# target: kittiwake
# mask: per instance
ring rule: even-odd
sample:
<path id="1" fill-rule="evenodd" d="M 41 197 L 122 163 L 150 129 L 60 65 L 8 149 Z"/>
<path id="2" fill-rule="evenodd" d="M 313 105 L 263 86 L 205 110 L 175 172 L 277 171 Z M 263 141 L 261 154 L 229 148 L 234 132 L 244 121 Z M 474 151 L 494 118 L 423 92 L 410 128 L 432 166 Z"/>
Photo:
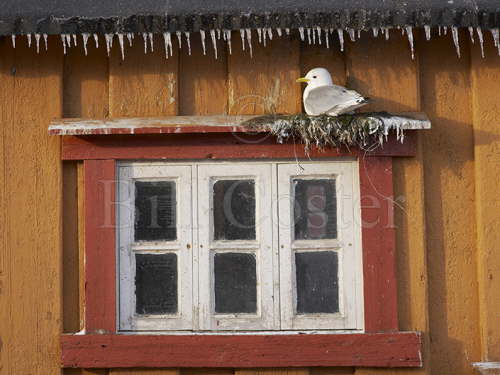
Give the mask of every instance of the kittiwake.
<path id="1" fill-rule="evenodd" d="M 352 111 L 357 108 L 367 104 L 368 99 L 364 97 L 354 90 L 350 90 L 338 85 L 334 85 L 330 73 L 324 68 L 314 68 L 307 73 L 305 77 L 297 79 L 297 82 L 306 82 L 307 86 L 304 91 L 303 96 L 303 101 L 305 110 L 308 115 L 316 116 L 324 114 L 335 116 Z"/>

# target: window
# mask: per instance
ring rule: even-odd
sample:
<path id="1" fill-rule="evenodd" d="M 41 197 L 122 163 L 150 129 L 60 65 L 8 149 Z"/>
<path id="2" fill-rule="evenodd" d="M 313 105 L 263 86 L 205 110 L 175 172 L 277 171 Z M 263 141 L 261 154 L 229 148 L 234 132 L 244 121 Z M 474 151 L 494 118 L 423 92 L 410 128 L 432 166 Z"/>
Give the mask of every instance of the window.
<path id="1" fill-rule="evenodd" d="M 235 331 L 312 330 L 363 330 L 362 264 L 358 169 L 358 161 L 343 161 L 297 162 L 227 162 L 163 163 L 122 162 L 118 164 L 118 195 L 119 329 L 123 331 Z"/>

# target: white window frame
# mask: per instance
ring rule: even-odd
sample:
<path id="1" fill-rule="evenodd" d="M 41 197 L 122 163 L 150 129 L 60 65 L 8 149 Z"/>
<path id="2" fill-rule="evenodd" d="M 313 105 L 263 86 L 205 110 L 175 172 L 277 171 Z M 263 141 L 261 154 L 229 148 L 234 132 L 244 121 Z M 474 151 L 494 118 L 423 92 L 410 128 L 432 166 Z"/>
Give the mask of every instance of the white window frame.
<path id="1" fill-rule="evenodd" d="M 119 162 L 118 167 L 118 196 L 120 201 L 117 207 L 118 237 L 119 310 L 118 323 L 121 331 L 192 331 L 196 332 L 253 331 L 306 331 L 315 330 L 336 331 L 363 331 L 363 272 L 362 263 L 358 164 L 357 160 L 344 158 L 340 160 L 298 162 L 294 161 L 272 161 L 168 162 Z M 132 185 L 134 179 L 149 180 L 175 179 L 177 183 L 178 244 L 153 243 L 135 249 L 145 253 L 178 252 L 179 276 L 179 313 L 175 315 L 155 315 L 147 316 L 135 314 L 134 282 L 135 258 L 132 254 L 133 238 L 133 215 L 134 201 Z M 293 224 L 280 225 L 278 217 L 292 218 L 290 199 L 293 178 L 313 178 L 319 176 L 336 178 L 338 224 L 337 224 L 338 240 L 292 241 Z M 293 251 L 298 245 L 302 251 L 335 249 L 339 256 L 339 313 L 296 315 L 295 310 Z M 213 314 L 213 253 L 226 251 L 255 251 L 257 255 L 258 314 Z M 214 181 L 220 179 L 241 179 L 252 178 L 256 180 L 256 241 L 212 241 L 211 216 L 211 188 Z M 259 219 L 267 206 L 270 210 L 268 223 Z"/>
<path id="2" fill-rule="evenodd" d="M 263 330 L 276 329 L 273 319 L 275 311 L 273 280 L 276 280 L 277 275 L 272 252 L 273 246 L 272 218 L 264 215 L 264 210 L 272 205 L 272 193 L 266 184 L 272 177 L 272 168 L 270 164 L 238 165 L 236 169 L 233 164 L 206 164 L 198 166 L 198 176 L 199 264 L 199 280 L 200 330 Z M 214 254 L 225 252 L 249 253 L 255 255 L 256 259 L 257 287 L 257 314 L 215 314 L 213 282 L 214 281 L 213 260 Z M 216 241 L 213 238 L 213 186 L 216 181 L 242 179 L 253 179 L 255 183 L 256 215 L 256 240 L 246 240 Z M 203 200 L 199 197 L 209 197 Z"/>
<path id="3" fill-rule="evenodd" d="M 362 323 L 362 303 L 360 299 L 362 287 L 362 279 L 359 275 L 362 269 L 362 259 L 360 239 L 361 235 L 359 221 L 360 208 L 354 203 L 359 202 L 359 184 L 356 171 L 357 163 L 349 162 L 337 162 L 333 163 L 304 163 L 299 171 L 294 164 L 278 164 L 278 187 L 279 217 L 287 221 L 279 227 L 280 257 L 281 325 L 282 329 L 296 330 L 311 329 L 358 329 Z M 338 265 L 339 313 L 329 314 L 297 314 L 295 304 L 296 296 L 295 264 L 294 259 L 295 253 L 309 251 L 333 251 L 337 253 Z M 337 206 L 337 239 L 309 240 L 294 240 L 294 230 L 293 225 L 288 225 L 288 220 L 292 221 L 294 200 L 293 179 L 335 179 Z M 352 256 L 345 256 L 346 251 L 352 252 Z"/>
<path id="4" fill-rule="evenodd" d="M 117 212 L 119 227 L 118 233 L 119 263 L 119 312 L 118 317 L 120 330 L 138 331 L 143 330 L 188 330 L 193 329 L 193 298 L 191 290 L 193 272 L 192 261 L 192 214 L 191 173 L 192 167 L 188 165 L 137 165 L 120 165 L 118 169 L 119 182 L 117 195 L 120 203 L 117 208 Z M 135 313 L 135 272 L 136 268 L 135 253 L 144 254 L 158 254 L 173 253 L 177 254 L 177 261 L 178 291 L 180 295 L 177 314 L 161 314 L 148 315 Z M 145 243 L 134 241 L 134 221 L 135 181 L 163 181 L 168 180 L 176 182 L 176 199 L 177 241 L 153 241 Z"/>

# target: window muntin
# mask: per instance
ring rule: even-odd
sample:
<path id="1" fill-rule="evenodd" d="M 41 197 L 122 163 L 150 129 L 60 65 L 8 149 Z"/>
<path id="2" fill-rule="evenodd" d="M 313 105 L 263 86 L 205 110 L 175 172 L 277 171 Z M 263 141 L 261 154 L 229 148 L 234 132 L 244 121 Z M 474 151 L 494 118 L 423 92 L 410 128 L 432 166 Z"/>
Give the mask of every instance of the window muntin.
<path id="1" fill-rule="evenodd" d="M 176 181 L 175 190 L 178 194 L 176 214 L 179 222 L 190 223 L 183 232 L 191 232 L 194 241 L 186 242 L 185 250 L 171 245 L 183 241 L 135 241 L 127 251 L 122 248 L 122 236 L 131 238 L 130 229 L 121 229 L 119 235 L 120 261 L 120 330 L 259 330 L 362 329 L 363 322 L 361 250 L 359 220 L 359 191 L 357 177 L 357 163 L 352 161 L 301 163 L 302 171 L 296 163 L 254 163 L 250 162 L 170 164 L 166 163 L 125 163 L 120 165 L 119 203 L 119 223 L 123 222 L 124 201 L 133 201 L 133 189 L 123 189 L 125 181 L 154 181 L 161 186 L 161 181 Z M 144 314 L 130 313 L 136 308 L 134 276 L 124 268 L 130 265 L 121 260 L 124 252 L 138 252 L 147 254 L 171 252 L 184 257 L 184 272 L 179 259 L 178 300 L 191 298 L 191 305 L 184 307 L 194 313 L 189 321 L 181 311 L 177 314 Z M 178 167 L 192 173 L 192 185 L 189 178 L 181 178 Z M 191 186 L 193 191 L 189 204 L 182 202 L 181 194 L 191 193 Z M 325 277 L 317 277 L 318 272 L 322 272 Z M 127 309 L 122 304 L 134 304 Z M 237 273 L 226 271 L 236 268 Z M 175 324 L 176 319 L 183 324 Z"/>

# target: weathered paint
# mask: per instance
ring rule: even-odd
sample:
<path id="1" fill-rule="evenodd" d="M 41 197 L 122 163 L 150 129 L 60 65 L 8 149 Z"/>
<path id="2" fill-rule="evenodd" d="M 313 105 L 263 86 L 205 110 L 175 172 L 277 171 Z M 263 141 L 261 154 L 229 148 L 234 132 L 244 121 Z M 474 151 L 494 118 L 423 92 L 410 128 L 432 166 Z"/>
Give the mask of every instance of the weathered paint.
<path id="1" fill-rule="evenodd" d="M 390 42 L 370 39 L 366 44 L 368 68 L 351 69 L 355 51 L 351 49 L 334 57 L 332 64 L 341 66 L 342 60 L 348 68 L 349 85 L 375 98 L 372 110 L 421 110 L 431 117 L 433 129 L 421 135 L 422 142 L 416 158 L 395 160 L 393 167 L 395 196 L 406 195 L 405 212 L 395 211 L 398 268 L 399 324 L 401 329 L 416 329 L 424 331 L 425 349 L 433 354 L 424 353 L 425 371 L 437 374 L 472 374 L 471 361 L 498 360 L 498 339 L 500 331 L 495 321 L 498 304 L 498 227 L 495 223 L 495 209 L 498 180 L 498 105 L 496 92 L 500 71 L 495 49 L 486 47 L 486 59 L 481 59 L 477 39 L 468 57 L 465 36 L 461 35 L 462 59 L 457 59 L 450 34 L 444 42 L 416 38 L 416 62 L 411 62 L 406 40 L 397 41 L 397 30 L 391 30 Z M 121 93 L 119 89 L 106 91 L 110 81 L 106 54 L 94 60 L 75 58 L 80 65 L 89 65 L 89 69 L 71 69 L 74 63 L 67 55 L 63 74 L 59 41 L 50 42 L 49 53 L 37 55 L 12 49 L 10 40 L 1 39 L 0 56 L 1 83 L 0 98 L 1 157 L 0 170 L 0 217 L 2 232 L 0 259 L 2 287 L 0 311 L 8 320 L 0 319 L 0 335 L 3 344 L 0 363 L 5 373 L 59 374 L 57 355 L 46 355 L 47 350 L 57 350 L 58 323 L 44 321 L 46 314 L 33 312 L 32 306 L 49 306 L 59 312 L 60 297 L 42 288 L 35 293 L 33 287 L 43 284 L 50 277 L 61 278 L 57 252 L 59 237 L 47 234 L 58 230 L 57 226 L 43 227 L 44 232 L 35 236 L 21 225 L 30 218 L 43 222 L 60 210 L 58 163 L 59 149 L 57 139 L 45 141 L 46 129 L 51 119 L 60 116 L 60 111 L 46 111 L 64 99 L 64 107 L 74 117 L 101 117 L 108 113 L 108 99 L 120 95 L 132 96 L 127 104 L 145 108 L 123 113 L 114 112 L 112 116 L 166 116 L 164 109 L 147 109 L 140 96 L 155 97 L 147 73 L 166 63 L 163 55 L 154 57 L 155 62 L 143 65 L 140 59 L 132 69 L 139 89 Z M 242 95 L 254 89 L 254 77 L 244 68 L 262 58 L 257 55 L 251 61 L 246 54 L 240 58 L 245 66 L 240 69 L 228 66 L 228 72 L 239 70 L 239 83 L 247 78 L 247 87 L 237 84 Z M 190 108 L 182 114 L 223 114 L 224 103 L 230 95 L 229 88 L 212 111 L 204 103 Z M 294 64 L 278 62 L 295 68 L 287 77 L 293 77 L 315 61 L 304 63 L 307 52 L 303 48 Z M 46 171 L 38 182 L 46 188 L 35 190 L 24 182 L 33 176 L 40 164 Z M 45 273 L 31 256 L 36 245 L 47 257 L 43 266 L 52 271 Z M 47 206 L 36 211 L 23 200 L 32 196 L 31 202 L 47 198 Z M 293 91 L 294 108 L 300 108 L 300 90 L 290 84 L 284 93 Z M 126 374 L 157 374 L 159 370 L 152 371 L 127 369 Z M 183 106 L 185 88 L 179 91 L 179 107 Z M 13 66 L 29 74 L 10 74 Z M 407 374 L 406 370 L 390 370 L 383 373 Z M 111 51 L 121 58 L 118 45 Z M 183 67 L 179 64 L 179 78 L 184 76 Z M 328 60 L 318 58 L 317 66 Z M 13 327 L 22 327 L 14 336 Z M 272 44 L 266 49 L 278 52 Z M 364 370 L 371 375 L 381 371 Z M 237 49 L 233 38 L 233 57 Z M 12 195 L 20 189 L 21 197 Z M 163 374 L 171 374 L 173 370 L 164 370 Z M 304 369 L 303 374 L 317 371 Z M 223 72 L 216 78 L 223 81 Z M 83 72 L 79 79 L 75 72 Z M 296 371 L 279 370 L 284 373 Z"/>

